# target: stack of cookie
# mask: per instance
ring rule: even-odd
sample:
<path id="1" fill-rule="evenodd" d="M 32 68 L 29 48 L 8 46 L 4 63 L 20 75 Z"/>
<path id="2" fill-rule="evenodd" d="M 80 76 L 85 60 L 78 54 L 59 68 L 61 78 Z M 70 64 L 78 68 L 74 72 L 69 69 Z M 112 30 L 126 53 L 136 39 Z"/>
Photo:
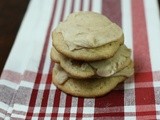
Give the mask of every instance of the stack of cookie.
<path id="1" fill-rule="evenodd" d="M 131 50 L 127 48 L 124 44 L 124 36 L 122 31 L 120 27 L 114 23 L 113 23 L 106 17 L 100 14 L 92 12 L 77 12 L 69 15 L 67 19 L 59 24 L 52 34 L 53 42 L 52 40 L 53 46 L 51 52 L 51 58 L 55 63 L 53 70 L 52 78 L 53 82 L 58 88 L 67 93 L 75 96 L 88 97 L 94 97 L 101 96 L 107 93 L 117 86 L 121 82 L 132 75 L 134 70 L 133 67 L 133 63 L 131 59 Z"/>

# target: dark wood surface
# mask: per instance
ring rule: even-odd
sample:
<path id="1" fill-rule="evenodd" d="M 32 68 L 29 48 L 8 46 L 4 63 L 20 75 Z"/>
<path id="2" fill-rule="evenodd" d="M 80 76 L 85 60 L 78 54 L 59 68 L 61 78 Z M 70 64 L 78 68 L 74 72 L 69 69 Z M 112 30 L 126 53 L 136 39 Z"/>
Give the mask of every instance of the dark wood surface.
<path id="1" fill-rule="evenodd" d="M 24 15 L 29 2 L 29 0 L 0 0 L 0 76 L 2 71 L 8 56 L 15 39 L 16 36 L 22 20 Z M 160 6 L 160 0 L 158 0 L 159 4 Z"/>
<path id="2" fill-rule="evenodd" d="M 0 76 L 2 71 L 2 70 L 4 66 L 10 51 L 15 39 L 17 33 L 19 28 L 24 15 L 28 4 L 29 2 L 29 0 L 0 0 Z"/>

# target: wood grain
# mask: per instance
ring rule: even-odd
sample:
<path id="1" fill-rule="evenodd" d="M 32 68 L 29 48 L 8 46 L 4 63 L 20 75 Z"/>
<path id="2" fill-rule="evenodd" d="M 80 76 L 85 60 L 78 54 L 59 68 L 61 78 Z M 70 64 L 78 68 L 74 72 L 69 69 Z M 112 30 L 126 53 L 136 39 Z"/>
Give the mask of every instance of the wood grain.
<path id="1" fill-rule="evenodd" d="M 5 63 L 10 51 L 13 44 L 19 28 L 24 15 L 29 2 L 29 0 L 0 0 L 0 75 L 1 73 L 3 68 L 5 64 Z"/>

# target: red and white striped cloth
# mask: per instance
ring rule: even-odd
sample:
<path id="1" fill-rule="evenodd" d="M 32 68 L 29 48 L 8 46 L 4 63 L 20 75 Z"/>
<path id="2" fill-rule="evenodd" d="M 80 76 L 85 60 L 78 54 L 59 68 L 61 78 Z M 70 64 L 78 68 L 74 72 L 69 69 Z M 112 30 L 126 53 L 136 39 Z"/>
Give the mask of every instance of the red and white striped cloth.
<path id="1" fill-rule="evenodd" d="M 43 119 L 48 120 L 52 119 L 55 120 L 68 119 L 72 120 L 79 119 L 87 120 L 98 119 L 111 119 L 116 120 L 126 119 L 133 120 L 137 119 L 141 120 L 148 119 L 160 119 L 160 40 L 160 23 L 158 5 L 157 0 L 39 0 L 31 0 L 18 34 L 14 45 L 8 59 L 0 79 L 0 119 L 10 119 L 14 120 L 31 119 Z M 125 35 L 125 44 L 133 50 L 132 58 L 133 58 L 135 66 L 135 74 L 108 94 L 103 97 L 92 99 L 88 99 L 73 97 L 64 93 L 57 89 L 51 82 L 51 73 L 53 65 L 50 60 L 51 38 L 51 31 L 57 26 L 59 22 L 66 18 L 69 13 L 82 10 L 83 11 L 93 11 L 101 13 L 105 15 L 122 27 Z"/>

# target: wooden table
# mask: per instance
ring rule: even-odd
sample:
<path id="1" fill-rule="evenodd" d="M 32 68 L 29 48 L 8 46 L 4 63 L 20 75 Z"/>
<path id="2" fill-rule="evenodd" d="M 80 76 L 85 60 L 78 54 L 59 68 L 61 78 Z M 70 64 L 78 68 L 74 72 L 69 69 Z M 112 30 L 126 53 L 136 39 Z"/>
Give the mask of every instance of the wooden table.
<path id="1" fill-rule="evenodd" d="M 22 20 L 27 7 L 29 2 L 29 0 L 0 0 L 0 75 L 1 73 L 3 68 L 5 64 L 5 63 L 10 51 L 13 44 L 18 31 L 20 25 Z M 159 4 L 160 6 L 160 0 L 158 0 Z"/>
<path id="2" fill-rule="evenodd" d="M 29 0 L 0 0 L 0 75 L 4 66 L 10 51 L 15 39 L 17 33 L 22 20 L 24 15 L 29 2 Z"/>

